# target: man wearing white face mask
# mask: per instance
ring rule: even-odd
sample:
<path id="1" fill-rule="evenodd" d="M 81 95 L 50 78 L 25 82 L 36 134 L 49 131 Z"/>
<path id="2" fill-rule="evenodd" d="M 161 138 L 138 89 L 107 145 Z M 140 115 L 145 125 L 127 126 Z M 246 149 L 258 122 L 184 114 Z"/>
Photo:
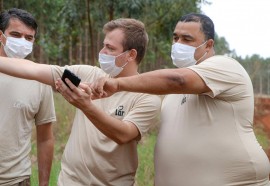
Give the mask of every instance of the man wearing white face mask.
<path id="1" fill-rule="evenodd" d="M 252 83 L 245 69 L 234 59 L 224 56 L 215 56 L 214 45 L 214 24 L 207 15 L 191 13 L 180 18 L 176 25 L 173 34 L 172 58 L 175 65 L 180 68 L 159 70 L 142 74 L 137 76 L 113 79 L 100 79 L 92 85 L 93 93 L 98 97 L 106 97 L 120 91 L 128 91 L 158 94 L 167 94 L 162 102 L 161 117 L 161 125 L 155 149 L 155 186 L 227 186 L 231 185 L 240 186 L 269 186 L 269 160 L 257 140 L 253 130 L 254 97 Z"/>
<path id="2" fill-rule="evenodd" d="M 197 61 L 194 57 L 195 51 L 207 43 L 207 41 L 206 41 L 197 47 L 195 47 L 183 44 L 177 42 L 172 45 L 171 56 L 173 63 L 173 64 L 179 68 L 189 67 L 190 66 L 194 65 L 198 62 L 203 58 L 204 58 L 207 53 L 206 51 Z"/>
<path id="3" fill-rule="evenodd" d="M 66 68 L 71 71 L 82 79 L 82 81 L 90 83 L 101 77 L 109 77 L 115 79 L 121 77 L 134 76 L 138 76 L 138 67 L 144 56 L 148 41 L 148 37 L 143 23 L 134 19 L 126 19 L 124 18 L 111 21 L 104 25 L 103 29 L 105 36 L 103 43 L 103 47 L 99 53 L 99 60 L 101 68 L 85 65 L 77 65 L 61 67 L 54 65 L 37 64 L 30 61 L 16 59 L 0 58 L 0 72 L 28 79 L 33 79 L 55 87 L 55 80 L 57 90 L 72 104 L 78 108 L 74 120 L 70 136 L 65 148 L 62 158 L 60 174 L 58 180 L 58 186 L 78 186 L 93 185 L 106 186 L 110 185 L 115 186 L 133 186 L 135 182 L 135 176 L 138 165 L 137 148 L 138 141 L 147 133 L 151 126 L 155 124 L 156 120 L 159 115 L 161 101 L 159 97 L 154 95 L 139 93 L 121 92 L 108 99 L 96 100 L 91 100 L 91 90 L 88 84 L 81 83 L 77 89 L 70 81 L 66 80 L 71 90 L 59 79 Z"/>
<path id="4" fill-rule="evenodd" d="M 17 38 L 10 36 L 7 37 L 2 31 L 2 35 L 5 37 L 6 41 L 6 44 L 4 45 L 2 41 L 1 43 L 3 46 L 5 54 L 9 57 L 14 58 L 24 58 L 32 52 L 33 44 L 32 42 L 28 41 L 23 37 L 21 38 Z"/>
<path id="5" fill-rule="evenodd" d="M 99 55 L 99 61 L 101 69 L 108 74 L 109 74 L 110 77 L 115 77 L 119 75 L 124 68 L 128 63 L 128 60 L 123 66 L 119 67 L 116 64 L 116 58 L 124 54 L 129 51 L 126 51 L 116 56 L 105 54 L 100 52 Z"/>
<path id="6" fill-rule="evenodd" d="M 31 162 L 30 156 L 32 128 L 34 123 L 36 125 L 37 143 L 37 152 L 39 179 L 39 186 L 49 186 L 50 171 L 53 157 L 54 141 L 52 127 L 52 122 L 56 121 L 52 90 L 50 86 L 35 81 L 20 79 L 0 73 L 0 116 L 1 120 L 0 125 L 0 186 L 18 186 L 22 185 L 26 186 L 30 186 Z M 24 58 L 31 53 L 37 30 L 37 24 L 32 15 L 24 10 L 13 8 L 0 14 L 0 56 L 19 59 Z"/>

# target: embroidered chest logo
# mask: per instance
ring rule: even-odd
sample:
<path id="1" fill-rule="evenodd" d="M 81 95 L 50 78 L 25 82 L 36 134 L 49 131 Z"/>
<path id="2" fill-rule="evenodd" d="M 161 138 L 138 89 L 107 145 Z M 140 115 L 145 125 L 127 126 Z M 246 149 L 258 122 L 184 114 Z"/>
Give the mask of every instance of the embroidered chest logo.
<path id="1" fill-rule="evenodd" d="M 181 104 L 182 105 L 187 101 L 187 97 L 185 95 L 182 99 Z"/>
<path id="2" fill-rule="evenodd" d="M 120 106 L 116 109 L 115 114 L 117 116 L 123 116 L 125 112 L 123 109 L 125 107 L 121 105 L 122 106 Z"/>
<path id="3" fill-rule="evenodd" d="M 16 101 L 13 105 L 14 108 L 18 108 L 19 109 L 24 108 L 27 106 L 25 104 L 19 101 Z"/>

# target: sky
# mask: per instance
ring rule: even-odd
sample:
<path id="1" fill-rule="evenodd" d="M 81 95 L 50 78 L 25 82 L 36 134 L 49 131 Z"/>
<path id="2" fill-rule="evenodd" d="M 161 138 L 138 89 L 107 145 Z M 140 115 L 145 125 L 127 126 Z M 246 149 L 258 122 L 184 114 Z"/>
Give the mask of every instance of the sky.
<path id="1" fill-rule="evenodd" d="M 235 50 L 237 55 L 243 57 L 247 56 L 252 56 L 253 54 L 257 54 L 264 58 L 270 58 L 270 0 L 207 0 L 212 3 L 209 5 L 202 5 L 202 11 L 212 19 L 215 25 L 215 30 L 219 37 L 224 37 L 229 44 L 230 49 Z"/>

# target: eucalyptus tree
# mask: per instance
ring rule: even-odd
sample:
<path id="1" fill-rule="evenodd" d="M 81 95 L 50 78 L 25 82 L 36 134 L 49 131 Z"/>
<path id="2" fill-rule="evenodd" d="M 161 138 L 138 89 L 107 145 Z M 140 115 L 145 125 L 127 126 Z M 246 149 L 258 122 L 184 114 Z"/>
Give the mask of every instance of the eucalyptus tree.
<path id="1" fill-rule="evenodd" d="M 257 94 L 270 94 L 270 58 L 266 59 L 265 59 L 261 57 L 257 54 L 254 54 L 250 56 L 245 56 L 245 58 L 239 57 L 241 56 L 236 56 L 235 59 L 241 63 L 241 64 L 246 70 L 250 77 L 253 84 L 254 93 Z"/>
<path id="2" fill-rule="evenodd" d="M 215 49 L 215 53 L 219 55 L 223 55 L 225 54 L 229 55 L 233 53 L 232 52 L 234 51 L 230 50 L 229 44 L 224 37 L 218 37 L 217 32 L 215 35 L 215 46 L 214 44 Z"/>
<path id="3" fill-rule="evenodd" d="M 75 64 L 80 63 L 96 65 L 97 61 L 98 52 L 103 45 L 102 42 L 103 39 L 102 28 L 105 23 L 113 19 L 124 17 L 139 19 L 145 23 L 147 31 L 149 35 L 149 45 L 145 59 L 141 66 L 141 71 L 153 70 L 159 68 L 171 68 L 172 66 L 170 55 L 172 32 L 179 18 L 184 14 L 191 12 L 200 12 L 200 3 L 207 3 L 207 0 L 115 0 L 26 0 L 4 1 L 4 8 L 6 9 L 13 6 L 24 9 L 34 14 L 37 19 L 39 26 L 38 45 L 35 49 L 34 53 L 32 57 L 37 60 L 43 62 L 62 65 L 67 64 Z M 226 45 L 225 40 L 220 40 L 223 45 L 217 44 L 222 51 L 226 51 Z"/>

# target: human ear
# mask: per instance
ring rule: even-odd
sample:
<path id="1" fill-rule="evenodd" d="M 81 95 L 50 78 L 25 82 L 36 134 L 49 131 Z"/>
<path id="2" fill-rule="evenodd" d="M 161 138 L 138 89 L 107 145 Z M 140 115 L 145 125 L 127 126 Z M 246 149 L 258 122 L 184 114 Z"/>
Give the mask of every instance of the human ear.
<path id="1" fill-rule="evenodd" d="M 131 61 L 136 59 L 137 55 L 137 51 L 135 49 L 131 49 L 129 52 L 129 55 L 128 60 Z"/>
<path id="2" fill-rule="evenodd" d="M 210 49 L 214 47 L 214 40 L 213 39 L 209 39 L 206 44 L 206 48 Z"/>
<path id="3" fill-rule="evenodd" d="M 2 38 L 3 32 L 4 31 L 0 30 L 0 43 L 2 43 Z"/>

